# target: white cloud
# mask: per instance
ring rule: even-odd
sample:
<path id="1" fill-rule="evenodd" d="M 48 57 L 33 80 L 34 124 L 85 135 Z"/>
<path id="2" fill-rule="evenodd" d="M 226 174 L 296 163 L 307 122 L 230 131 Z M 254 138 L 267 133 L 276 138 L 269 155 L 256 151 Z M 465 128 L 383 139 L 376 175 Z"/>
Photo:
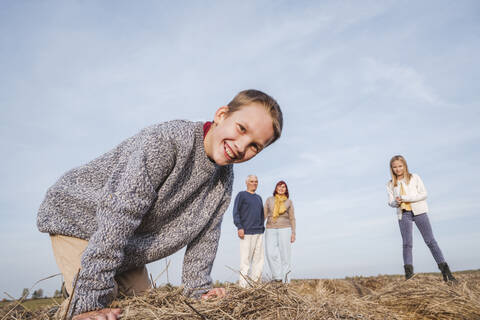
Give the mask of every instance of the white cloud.
<path id="1" fill-rule="evenodd" d="M 391 64 L 383 63 L 373 58 L 368 58 L 365 62 L 363 73 L 364 81 L 363 92 L 368 95 L 381 93 L 388 96 L 393 99 L 412 99 L 422 103 L 441 105 L 444 104 L 436 95 L 431 88 L 429 88 L 421 74 L 411 66 L 404 66 L 396 64 Z"/>

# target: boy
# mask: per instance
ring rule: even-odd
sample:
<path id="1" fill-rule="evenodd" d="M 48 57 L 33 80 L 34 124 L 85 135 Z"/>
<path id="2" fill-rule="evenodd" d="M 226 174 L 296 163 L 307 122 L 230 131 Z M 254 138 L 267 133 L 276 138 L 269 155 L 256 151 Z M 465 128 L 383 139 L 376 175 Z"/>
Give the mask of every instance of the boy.
<path id="1" fill-rule="evenodd" d="M 39 230 L 50 234 L 55 258 L 64 277 L 68 293 L 74 295 L 68 315 L 75 315 L 74 319 L 116 319 L 121 310 L 107 308 L 119 292 L 140 295 L 150 287 L 145 264 L 166 257 L 186 246 L 182 275 L 185 294 L 197 297 L 223 296 L 225 290 L 212 288 L 210 274 L 218 245 L 222 217 L 230 202 L 233 180 L 233 164 L 249 160 L 280 137 L 283 124 L 282 112 L 274 99 L 259 90 L 246 90 L 239 93 L 229 104 L 218 109 L 215 114 L 213 123 L 205 123 L 176 120 L 148 127 L 98 158 L 66 173 L 49 189 L 39 211 L 37 223 Z M 78 278 L 73 289 L 74 278 Z"/>

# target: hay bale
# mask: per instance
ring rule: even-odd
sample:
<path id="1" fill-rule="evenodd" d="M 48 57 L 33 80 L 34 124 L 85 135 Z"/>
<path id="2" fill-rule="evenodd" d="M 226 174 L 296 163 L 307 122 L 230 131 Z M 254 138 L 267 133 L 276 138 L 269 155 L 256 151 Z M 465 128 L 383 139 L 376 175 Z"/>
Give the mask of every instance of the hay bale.
<path id="1" fill-rule="evenodd" d="M 290 285 L 281 285 L 274 283 L 259 284 L 250 289 L 244 289 L 232 284 L 225 284 L 228 294 L 225 298 L 205 301 L 185 298 L 181 293 L 181 288 L 169 286 L 153 289 L 145 296 L 122 299 L 115 301 L 112 306 L 123 308 L 122 319 L 138 320 L 163 319 L 274 319 L 344 319 L 381 320 L 434 319 L 438 320 L 455 319 L 476 320 L 480 319 L 480 271 L 457 273 L 458 284 L 445 284 L 439 274 L 418 274 L 408 281 L 399 276 L 359 277 L 329 280 L 316 279 L 312 280 L 294 280 Z M 4 306 L 0 312 L 0 320 L 24 319 L 52 319 L 56 306 L 51 306 L 39 311 L 29 311 L 18 304 L 14 309 Z"/>
<path id="2" fill-rule="evenodd" d="M 374 301 L 387 307 L 395 313 L 404 315 L 405 318 L 418 319 L 480 319 L 480 292 L 478 282 L 473 282 L 458 275 L 459 283 L 446 283 L 441 280 L 439 276 L 425 275 L 418 275 L 410 280 L 396 283 L 390 286 L 384 287 L 368 297 L 369 301 Z"/>

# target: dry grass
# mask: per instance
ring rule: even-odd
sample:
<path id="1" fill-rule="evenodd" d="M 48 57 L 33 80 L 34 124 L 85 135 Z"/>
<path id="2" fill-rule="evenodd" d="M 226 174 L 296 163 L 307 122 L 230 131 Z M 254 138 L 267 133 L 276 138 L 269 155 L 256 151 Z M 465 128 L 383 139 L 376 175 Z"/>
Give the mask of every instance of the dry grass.
<path id="1" fill-rule="evenodd" d="M 125 299 L 116 301 L 113 305 L 123 308 L 122 319 L 233 319 L 376 319 L 480 319 L 480 271 L 470 271 L 455 274 L 459 282 L 455 284 L 442 282 L 440 274 L 419 274 L 406 282 L 401 276 L 359 277 L 331 280 L 295 280 L 288 286 L 266 283 L 249 290 L 242 289 L 234 285 L 227 285 L 228 296 L 222 300 L 200 301 L 183 298 L 180 289 L 168 286 L 152 290 L 147 296 Z M 0 311 L 0 319 L 52 319 L 56 306 L 37 311 L 27 311 L 19 305 L 13 312 L 10 307 Z M 10 315 L 4 315 L 10 310 Z"/>

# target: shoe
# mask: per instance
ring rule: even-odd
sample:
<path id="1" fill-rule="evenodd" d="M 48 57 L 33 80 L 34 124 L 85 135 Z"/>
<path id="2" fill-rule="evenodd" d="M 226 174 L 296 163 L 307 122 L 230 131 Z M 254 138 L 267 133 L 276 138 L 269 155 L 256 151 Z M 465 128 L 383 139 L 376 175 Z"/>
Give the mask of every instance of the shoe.
<path id="1" fill-rule="evenodd" d="M 457 282 L 456 278 L 455 278 L 451 272 L 447 263 L 446 262 L 438 264 L 438 266 L 442 273 L 443 279 L 446 282 L 450 281 Z"/>
<path id="2" fill-rule="evenodd" d="M 407 264 L 405 266 L 404 264 L 405 275 L 405 279 L 407 280 L 414 276 L 413 267 L 413 265 Z"/>

